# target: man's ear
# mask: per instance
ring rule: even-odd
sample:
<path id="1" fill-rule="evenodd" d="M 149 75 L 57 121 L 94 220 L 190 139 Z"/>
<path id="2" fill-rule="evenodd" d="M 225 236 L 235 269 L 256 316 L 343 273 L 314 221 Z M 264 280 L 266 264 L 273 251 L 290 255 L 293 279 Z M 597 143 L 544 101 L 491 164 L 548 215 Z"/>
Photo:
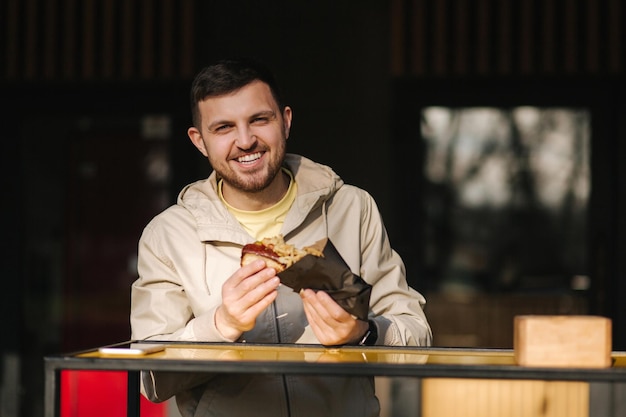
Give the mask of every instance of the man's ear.
<path id="1" fill-rule="evenodd" d="M 286 139 L 289 137 L 290 130 L 292 119 L 292 110 L 289 106 L 285 106 L 283 113 L 284 134 Z"/>
<path id="2" fill-rule="evenodd" d="M 201 134 L 198 129 L 194 127 L 190 127 L 188 130 L 188 135 L 190 139 L 196 148 L 206 157 L 208 157 L 208 154 Z"/>

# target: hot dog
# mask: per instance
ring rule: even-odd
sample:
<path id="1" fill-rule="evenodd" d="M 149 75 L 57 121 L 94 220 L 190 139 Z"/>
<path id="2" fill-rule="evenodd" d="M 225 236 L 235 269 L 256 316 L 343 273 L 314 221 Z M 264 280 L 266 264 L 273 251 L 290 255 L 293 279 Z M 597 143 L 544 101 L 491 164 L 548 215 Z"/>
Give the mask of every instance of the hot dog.
<path id="1" fill-rule="evenodd" d="M 324 257 L 322 253 L 319 249 L 311 246 L 300 249 L 292 245 L 285 242 L 282 235 L 270 238 L 265 238 L 260 241 L 245 245 L 242 249 L 241 260 L 241 267 L 257 259 L 263 259 L 268 267 L 274 268 L 277 272 L 281 272 L 309 254 L 320 257 Z"/>

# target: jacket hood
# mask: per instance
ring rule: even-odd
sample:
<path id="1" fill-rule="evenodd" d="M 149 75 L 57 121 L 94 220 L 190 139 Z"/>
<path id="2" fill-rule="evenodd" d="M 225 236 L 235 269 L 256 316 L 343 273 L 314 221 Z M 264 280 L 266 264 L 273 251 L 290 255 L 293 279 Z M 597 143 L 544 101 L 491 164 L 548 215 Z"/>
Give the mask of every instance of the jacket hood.
<path id="1" fill-rule="evenodd" d="M 203 241 L 216 241 L 231 242 L 243 245 L 250 242 L 252 238 L 240 225 L 235 218 L 222 203 L 217 191 L 217 183 L 219 179 L 214 170 L 208 178 L 190 184 L 183 188 L 179 194 L 177 204 L 186 209 L 196 222 L 199 236 Z M 289 228 L 295 227 L 304 220 L 310 211 L 329 200 L 344 183 L 342 179 L 329 167 L 295 154 L 287 154 L 283 165 L 291 171 L 298 186 L 297 196 L 285 222 Z"/>

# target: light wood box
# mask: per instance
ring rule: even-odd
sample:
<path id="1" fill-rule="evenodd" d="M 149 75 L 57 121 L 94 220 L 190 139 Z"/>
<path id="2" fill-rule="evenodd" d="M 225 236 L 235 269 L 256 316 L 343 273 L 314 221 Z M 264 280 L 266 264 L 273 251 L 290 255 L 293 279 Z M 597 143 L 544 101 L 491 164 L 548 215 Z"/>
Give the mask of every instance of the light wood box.
<path id="1" fill-rule="evenodd" d="M 516 363 L 522 366 L 603 368 L 611 366 L 611 352 L 612 348 L 611 329 L 611 319 L 597 316 L 527 315 L 515 316 L 514 323 L 514 352 Z"/>

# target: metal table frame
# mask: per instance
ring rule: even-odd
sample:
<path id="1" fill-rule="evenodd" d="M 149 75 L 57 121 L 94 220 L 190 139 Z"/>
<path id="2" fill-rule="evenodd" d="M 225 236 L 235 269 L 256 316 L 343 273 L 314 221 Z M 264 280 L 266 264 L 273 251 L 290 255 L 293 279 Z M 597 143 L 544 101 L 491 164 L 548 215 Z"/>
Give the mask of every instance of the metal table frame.
<path id="1" fill-rule="evenodd" d="M 547 380 L 622 383 L 626 382 L 626 352 L 613 352 L 615 366 L 608 368 L 539 368 L 497 364 L 461 363 L 343 362 L 321 362 L 266 360 L 175 359 L 163 359 L 151 355 L 135 358 L 94 356 L 95 349 L 69 354 L 44 357 L 45 371 L 45 417 L 58 417 L 60 404 L 60 376 L 62 370 L 128 371 L 128 383 L 127 416 L 139 417 L 140 370 L 191 372 L 299 374 L 404 377 L 429 378 L 505 379 L 526 380 Z M 375 346 L 371 347 L 342 347 L 340 351 L 371 355 L 390 352 L 418 354 L 427 356 L 451 354 L 468 356 L 486 354 L 513 356 L 512 350 L 504 349 L 428 348 Z M 245 344 L 248 349 L 257 347 L 279 353 L 287 349 L 299 351 L 320 350 L 321 346 L 301 345 L 259 345 Z M 182 344 L 200 348 L 241 349 L 243 344 L 215 343 L 161 342 L 172 348 Z"/>

